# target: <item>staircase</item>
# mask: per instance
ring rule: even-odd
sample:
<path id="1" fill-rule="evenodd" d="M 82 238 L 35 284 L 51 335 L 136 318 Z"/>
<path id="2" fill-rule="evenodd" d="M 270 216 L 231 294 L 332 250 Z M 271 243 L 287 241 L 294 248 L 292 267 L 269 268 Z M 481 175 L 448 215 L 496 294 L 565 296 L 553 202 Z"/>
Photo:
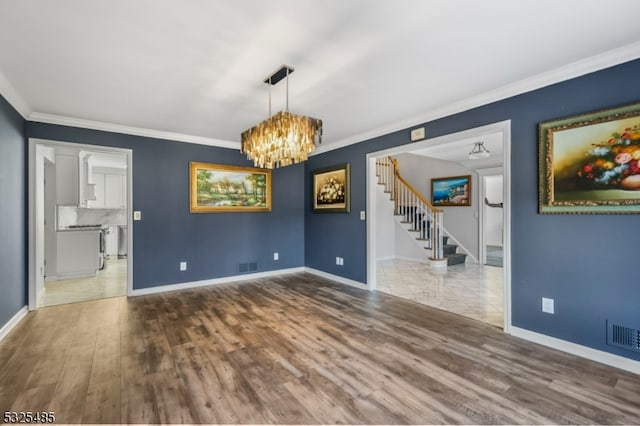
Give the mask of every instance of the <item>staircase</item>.
<path id="1" fill-rule="evenodd" d="M 431 253 L 430 259 L 432 266 L 441 267 L 464 263 L 466 259 L 466 254 L 457 253 L 458 247 L 450 237 L 445 235 L 442 225 L 443 221 L 443 212 L 433 206 L 405 180 L 401 177 L 398 170 L 397 161 L 389 157 L 376 159 L 376 173 L 379 185 L 384 185 L 384 192 L 389 194 L 393 204 L 394 214 L 406 230 L 414 235 L 415 241 Z"/>

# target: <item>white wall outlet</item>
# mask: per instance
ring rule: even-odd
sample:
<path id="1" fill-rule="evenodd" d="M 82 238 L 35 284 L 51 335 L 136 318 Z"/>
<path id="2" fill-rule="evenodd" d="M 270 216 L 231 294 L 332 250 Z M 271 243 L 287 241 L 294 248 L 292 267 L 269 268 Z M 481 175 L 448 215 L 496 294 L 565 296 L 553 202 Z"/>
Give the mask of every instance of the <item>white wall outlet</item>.
<path id="1" fill-rule="evenodd" d="M 360 220 L 363 221 L 366 219 L 366 215 L 365 211 L 360 211 Z"/>
<path id="2" fill-rule="evenodd" d="M 133 220 L 136 221 L 140 221 L 141 219 L 141 211 L 134 211 L 133 214 Z"/>
<path id="3" fill-rule="evenodd" d="M 548 313 L 550 314 L 554 314 L 554 299 L 542 297 L 542 312 Z"/>
<path id="4" fill-rule="evenodd" d="M 185 261 L 181 261 L 179 267 L 180 267 L 180 271 L 184 271 L 187 270 L 187 262 Z"/>
<path id="5" fill-rule="evenodd" d="M 273 255 L 273 260 L 277 261 L 278 259 L 279 261 L 279 254 L 278 252 L 274 252 Z"/>

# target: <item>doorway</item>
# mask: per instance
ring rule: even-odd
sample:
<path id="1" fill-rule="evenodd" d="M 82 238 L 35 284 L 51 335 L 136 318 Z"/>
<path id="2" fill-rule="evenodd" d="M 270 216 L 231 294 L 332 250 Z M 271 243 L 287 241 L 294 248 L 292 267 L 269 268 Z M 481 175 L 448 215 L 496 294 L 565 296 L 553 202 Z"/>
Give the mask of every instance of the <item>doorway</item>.
<path id="1" fill-rule="evenodd" d="M 485 163 L 476 162 L 465 167 L 481 176 L 480 170 L 501 167 L 503 179 L 502 196 L 503 208 L 501 208 L 503 228 L 503 268 L 498 268 L 484 265 L 484 242 L 477 241 L 482 238 L 476 234 L 478 256 L 477 260 L 468 261 L 466 265 L 449 266 L 444 274 L 425 265 L 426 256 L 418 279 L 411 283 L 416 288 L 424 283 L 422 277 L 428 274 L 433 285 L 419 288 L 422 293 L 429 292 L 446 299 L 450 293 L 440 293 L 441 289 L 446 292 L 452 287 L 446 283 L 447 274 L 453 275 L 453 268 L 461 268 L 470 273 L 466 280 L 481 281 L 473 277 L 473 269 L 478 277 L 496 276 L 499 282 L 498 302 L 501 306 L 500 325 L 505 332 L 509 332 L 511 321 L 511 305 L 510 258 L 509 254 L 510 240 L 510 184 L 509 180 L 510 170 L 510 121 L 496 123 L 464 131 L 372 153 L 367 155 L 367 287 L 371 290 L 378 289 L 378 282 L 386 271 L 384 265 L 379 264 L 377 237 L 379 233 L 377 220 L 379 199 L 378 183 L 376 175 L 376 158 L 423 150 L 428 150 L 436 158 L 457 161 L 449 157 L 455 150 L 467 156 L 474 142 L 489 137 L 498 137 L 500 149 L 495 151 L 490 161 L 498 161 L 490 165 L 488 158 Z M 478 221 L 478 229 L 484 228 L 484 218 L 478 217 L 484 213 L 484 202 L 475 204 L 479 210 L 474 213 Z M 474 196 L 479 196 L 485 192 L 478 191 Z M 482 186 L 483 179 L 478 179 L 478 183 Z M 415 267 L 405 265 L 403 271 L 408 267 Z M 401 276 L 408 275 L 402 271 Z M 452 309 L 451 311 L 465 315 Z M 491 294 L 491 300 L 495 299 Z M 445 217 L 445 228 L 447 222 Z"/>
<path id="2" fill-rule="evenodd" d="M 34 139 L 29 140 L 29 269 L 29 309 L 132 294 L 132 233 L 127 231 L 132 227 L 132 150 L 126 149 Z"/>

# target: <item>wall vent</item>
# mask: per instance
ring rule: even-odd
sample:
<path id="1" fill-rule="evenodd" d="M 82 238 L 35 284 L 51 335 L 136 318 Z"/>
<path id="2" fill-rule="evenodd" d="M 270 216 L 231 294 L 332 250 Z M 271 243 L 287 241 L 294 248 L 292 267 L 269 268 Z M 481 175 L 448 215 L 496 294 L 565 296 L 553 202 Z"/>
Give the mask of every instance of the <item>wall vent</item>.
<path id="1" fill-rule="evenodd" d="M 242 263 L 238 264 L 238 272 L 241 273 L 245 273 L 257 271 L 257 262 L 250 262 L 246 263 Z"/>
<path id="2" fill-rule="evenodd" d="M 607 344 L 636 352 L 640 352 L 640 329 L 636 329 L 629 327 L 620 325 L 608 320 L 607 323 Z"/>

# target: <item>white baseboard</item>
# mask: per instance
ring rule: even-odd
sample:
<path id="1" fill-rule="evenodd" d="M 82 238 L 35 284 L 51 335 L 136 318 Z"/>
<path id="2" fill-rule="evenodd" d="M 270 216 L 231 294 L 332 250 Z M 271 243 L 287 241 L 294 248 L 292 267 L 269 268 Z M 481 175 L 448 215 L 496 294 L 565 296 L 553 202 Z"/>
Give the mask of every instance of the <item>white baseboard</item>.
<path id="1" fill-rule="evenodd" d="M 194 288 L 206 286 L 223 284 L 275 276 L 287 274 L 306 272 L 304 267 L 298 267 L 296 268 L 282 269 L 278 270 L 248 274 L 236 275 L 227 277 L 212 279 L 188 282 L 167 285 L 163 285 L 140 289 L 134 289 L 128 296 L 139 296 Z"/>
<path id="2" fill-rule="evenodd" d="M 0 341 L 2 341 L 12 330 L 28 313 L 28 308 L 29 307 L 25 306 L 19 310 L 0 330 Z"/>
<path id="3" fill-rule="evenodd" d="M 362 289 L 368 289 L 367 284 L 332 274 L 322 271 L 313 268 L 305 267 L 305 271 L 323 278 L 341 283 L 347 285 Z"/>
<path id="4" fill-rule="evenodd" d="M 637 361 L 617 355 L 577 344 L 556 338 L 517 327 L 511 326 L 510 331 L 511 335 L 539 344 L 594 361 L 617 368 L 637 374 L 640 374 L 640 361 Z"/>

